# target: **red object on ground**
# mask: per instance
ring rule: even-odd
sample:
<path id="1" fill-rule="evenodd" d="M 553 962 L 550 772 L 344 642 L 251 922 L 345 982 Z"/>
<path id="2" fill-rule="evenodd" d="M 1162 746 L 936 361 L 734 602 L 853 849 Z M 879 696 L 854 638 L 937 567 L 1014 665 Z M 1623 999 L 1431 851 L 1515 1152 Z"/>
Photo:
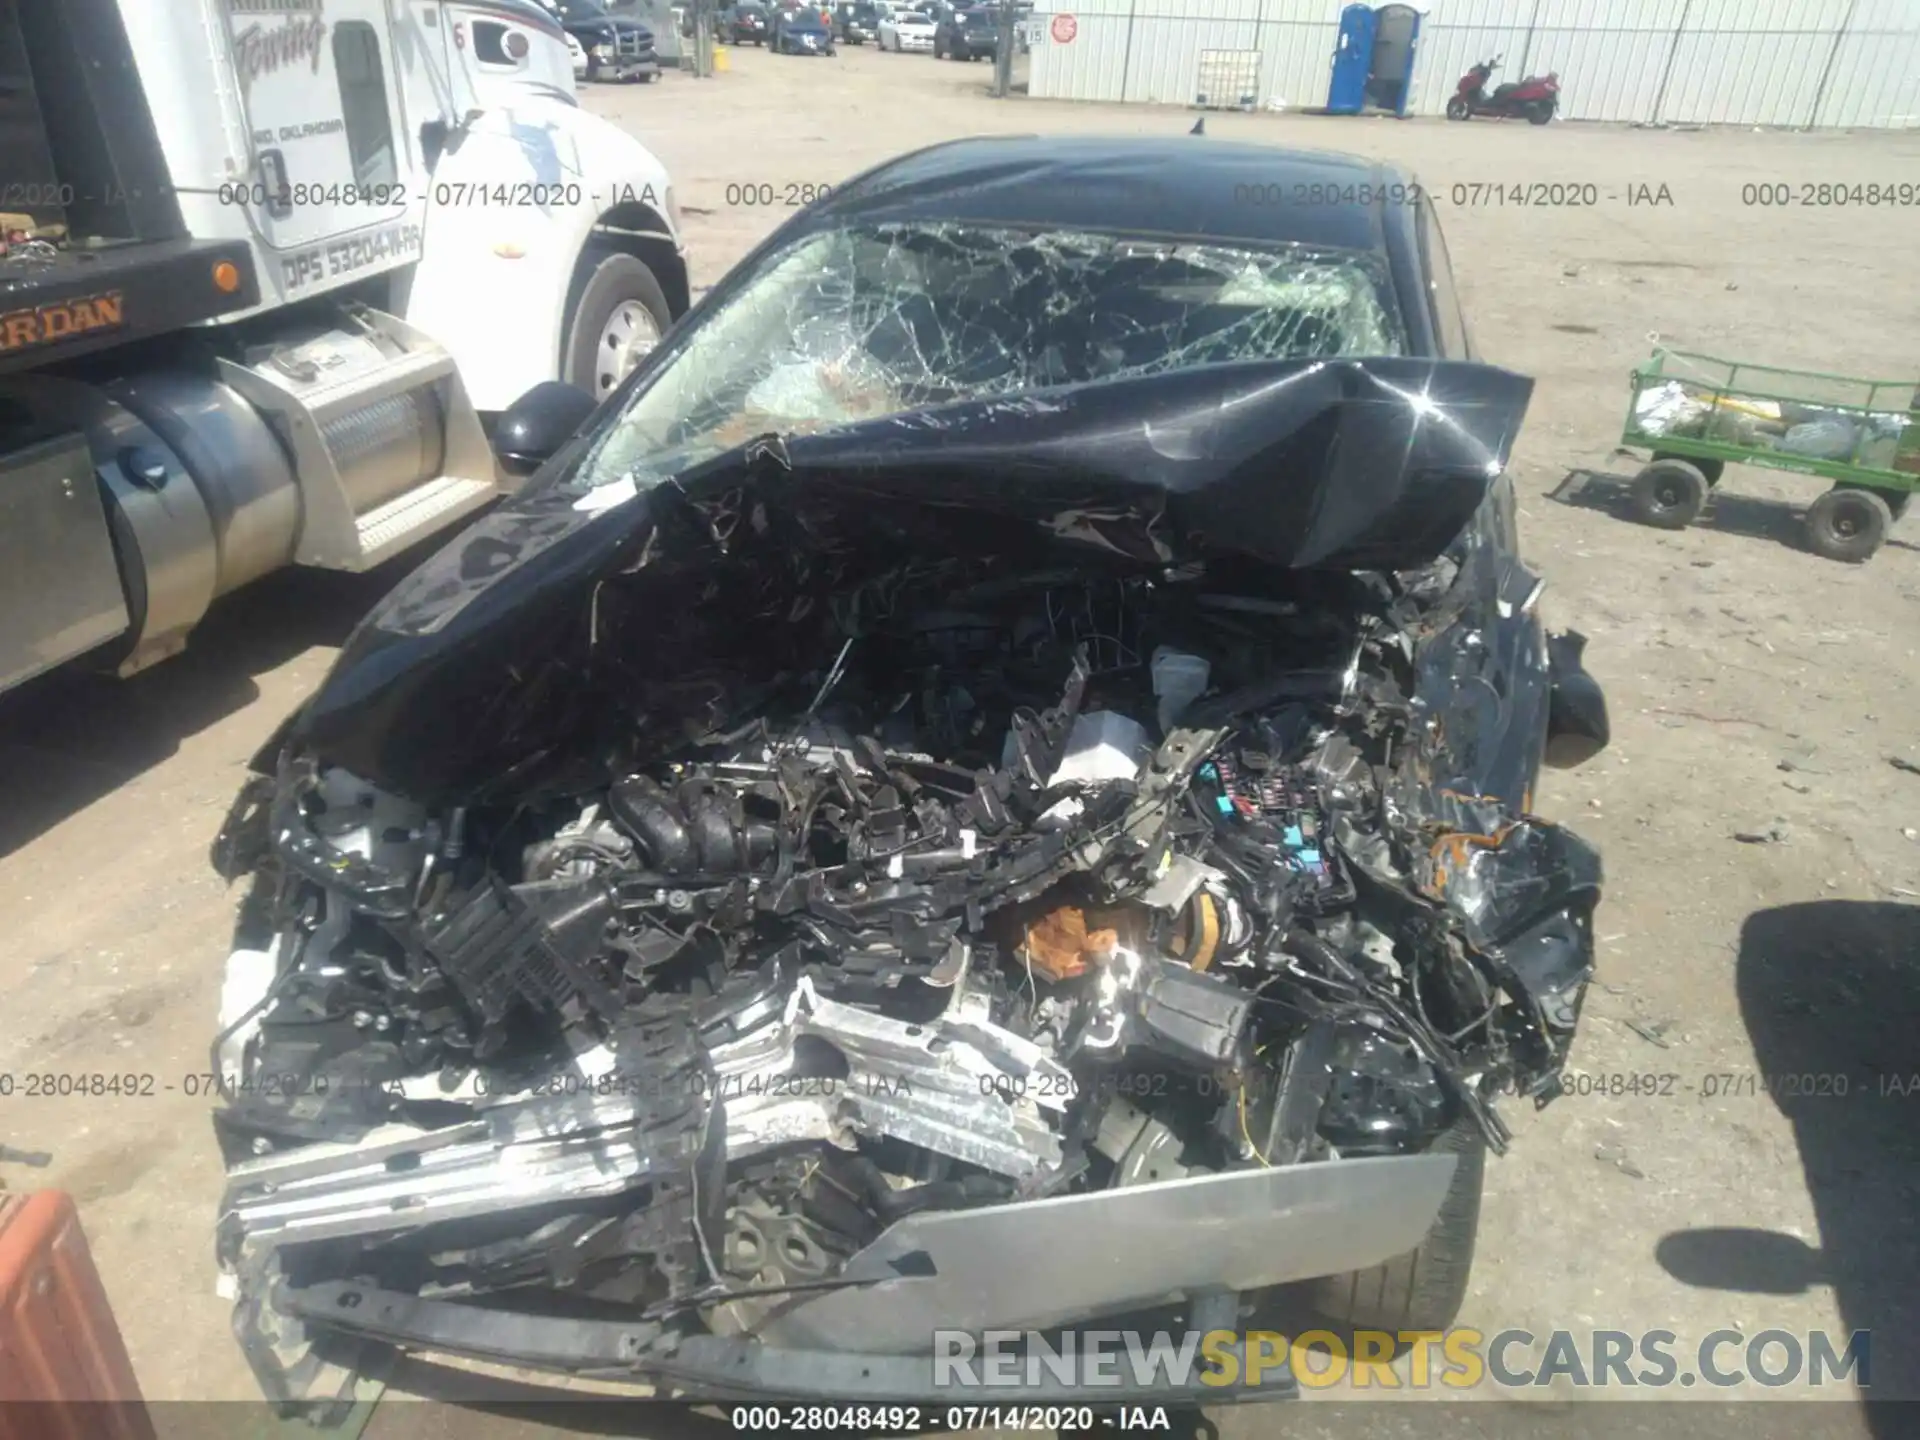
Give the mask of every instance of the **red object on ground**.
<path id="1" fill-rule="evenodd" d="M 50 1189 L 23 1196 L 0 1196 L 0 1440 L 154 1440 L 154 1429 L 70 1196 Z"/>

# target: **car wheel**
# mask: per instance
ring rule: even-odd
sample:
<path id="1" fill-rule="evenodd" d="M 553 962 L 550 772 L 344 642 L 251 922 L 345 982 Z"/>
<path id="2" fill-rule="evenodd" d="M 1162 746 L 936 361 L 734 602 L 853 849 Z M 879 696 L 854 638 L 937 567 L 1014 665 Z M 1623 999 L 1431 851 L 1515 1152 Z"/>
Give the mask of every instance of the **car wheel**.
<path id="1" fill-rule="evenodd" d="M 1656 451 L 1652 457 L 1655 462 L 1674 460 L 1691 465 L 1703 475 L 1709 487 L 1717 485 L 1724 474 L 1725 461 L 1719 459 L 1686 457 Z"/>
<path id="2" fill-rule="evenodd" d="M 1893 522 L 1891 508 L 1881 495 L 1869 489 L 1837 486 L 1820 497 L 1807 509 L 1806 520 L 1810 549 L 1824 558 L 1849 563 L 1863 563 L 1875 554 L 1887 538 Z"/>
<path id="3" fill-rule="evenodd" d="M 1470 116 L 1471 108 L 1468 102 L 1463 98 L 1456 96 L 1448 100 L 1446 107 L 1446 115 L 1449 120 L 1462 121 L 1467 120 Z"/>
<path id="4" fill-rule="evenodd" d="M 671 324 L 671 314 L 662 289 L 648 266 L 630 254 L 590 250 L 583 258 L 580 272 L 585 277 L 571 305 L 561 378 L 603 400 L 659 342 Z"/>
<path id="5" fill-rule="evenodd" d="M 1631 501 L 1633 513 L 1641 522 L 1661 529 L 1680 530 L 1692 523 L 1704 509 L 1709 487 L 1705 475 L 1690 462 L 1676 459 L 1655 460 L 1641 470 L 1633 483 Z"/>
<path id="6" fill-rule="evenodd" d="M 1457 1317 L 1465 1298 L 1475 1249 L 1484 1183 L 1485 1143 L 1477 1124 L 1464 1115 L 1436 1139 L 1428 1153 L 1455 1154 L 1457 1161 L 1447 1193 L 1426 1238 L 1412 1251 L 1364 1270 L 1324 1277 L 1311 1283 L 1309 1294 L 1314 1308 L 1327 1319 L 1357 1329 L 1378 1329 L 1397 1334 L 1404 1331 L 1444 1331 Z"/>

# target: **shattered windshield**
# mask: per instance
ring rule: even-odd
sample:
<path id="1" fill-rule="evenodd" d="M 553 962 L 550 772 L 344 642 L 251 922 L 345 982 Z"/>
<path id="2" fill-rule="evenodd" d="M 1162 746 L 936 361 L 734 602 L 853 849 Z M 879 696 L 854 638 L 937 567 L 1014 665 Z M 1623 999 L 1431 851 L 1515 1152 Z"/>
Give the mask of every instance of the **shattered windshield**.
<path id="1" fill-rule="evenodd" d="M 642 488 L 766 433 L 812 433 L 892 414 L 1043 389 L 1242 361 L 1398 355 L 1404 345 L 1386 276 L 1373 257 L 1362 252 L 1267 249 L 1062 231 L 1031 232 L 954 223 L 891 223 L 813 233 L 764 263 L 763 271 L 702 319 L 602 436 L 567 483 L 576 492 L 617 484 Z"/>

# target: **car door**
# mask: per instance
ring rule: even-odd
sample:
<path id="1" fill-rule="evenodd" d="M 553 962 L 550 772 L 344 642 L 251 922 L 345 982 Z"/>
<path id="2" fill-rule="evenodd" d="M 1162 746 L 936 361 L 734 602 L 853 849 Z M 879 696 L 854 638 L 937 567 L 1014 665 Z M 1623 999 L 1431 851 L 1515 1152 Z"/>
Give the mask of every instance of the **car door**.
<path id="1" fill-rule="evenodd" d="M 251 173 L 245 197 L 266 247 L 287 258 L 310 254 L 324 242 L 402 218 L 421 199 L 417 155 L 410 151 L 407 129 L 395 119 L 403 113 L 392 33 L 384 0 L 316 0 L 226 0 L 234 70 L 251 137 Z"/>

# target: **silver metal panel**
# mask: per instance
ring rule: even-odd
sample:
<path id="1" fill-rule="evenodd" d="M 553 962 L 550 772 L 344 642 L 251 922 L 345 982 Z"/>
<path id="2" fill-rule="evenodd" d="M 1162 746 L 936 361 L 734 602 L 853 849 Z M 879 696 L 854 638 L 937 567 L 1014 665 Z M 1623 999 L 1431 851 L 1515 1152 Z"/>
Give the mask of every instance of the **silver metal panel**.
<path id="1" fill-rule="evenodd" d="M 1417 50 L 1411 110 L 1439 116 L 1461 73 L 1483 58 L 1504 57 L 1498 81 L 1552 70 L 1561 76 L 1564 119 L 1637 123 L 1895 127 L 1920 126 L 1920 0 L 1451 0 L 1427 13 Z M 1099 0 L 1082 10 L 1071 0 L 1052 0 L 1040 17 L 1029 85 L 1033 97 L 1189 105 L 1199 50 L 1258 50 L 1262 57 L 1261 106 L 1294 109 L 1324 105 L 1340 5 L 1298 7 L 1242 0 Z M 1048 22 L 1054 12 L 1073 14 L 1078 32 L 1066 46 L 1051 41 Z"/>
<path id="2" fill-rule="evenodd" d="M 1674 44 L 1671 77 L 1656 120 L 1685 123 L 1784 126 L 1804 125 L 1810 117 L 1819 77 L 1845 15 L 1845 0 L 1743 0 L 1739 7 L 1729 7 L 1724 0 L 1697 0 Z"/>
<path id="3" fill-rule="evenodd" d="M 1286 109 L 1314 108 L 1326 104 L 1331 72 L 1331 59 L 1338 37 L 1338 22 L 1289 19 L 1262 25 L 1260 46 L 1265 67 L 1261 98 L 1262 107 Z"/>
<path id="4" fill-rule="evenodd" d="M 443 426 L 437 394 L 429 385 L 333 416 L 320 424 L 322 439 L 334 462 L 342 488 L 357 515 L 367 512 L 441 474 Z"/>
<path id="5" fill-rule="evenodd" d="M 1814 124 L 1820 126 L 1913 128 L 1920 125 L 1920 5 L 1913 0 L 1860 0 L 1846 34 L 1834 49 L 1831 69 Z"/>
<path id="6" fill-rule="evenodd" d="M 786 1311 L 767 1326 L 763 1336 L 770 1344 L 905 1353 L 926 1349 L 933 1329 L 1042 1328 L 1148 1305 L 1227 1283 L 1242 1292 L 1372 1265 L 1417 1246 L 1436 1218 L 1457 1162 L 1450 1154 L 1342 1161 L 1239 1172 L 967 1211 L 925 1212 L 901 1220 L 846 1264 L 845 1278 L 882 1277 L 870 1285 L 826 1293 Z M 898 1260 L 923 1253 L 933 1265 L 932 1278 L 898 1278 Z"/>
<path id="7" fill-rule="evenodd" d="M 299 564 L 358 572 L 470 513 L 498 493 L 498 470 L 453 359 L 431 337 L 395 317 L 366 307 L 352 307 L 339 328 L 314 336 L 253 367 L 219 361 L 221 379 L 269 418 L 294 461 L 304 509 L 293 560 Z M 429 477 L 417 484 L 402 483 L 409 470 L 417 477 L 424 469 Z M 345 466 L 330 447 L 337 442 L 344 446 Z M 420 429 L 430 420 L 441 432 L 435 436 Z"/>
<path id="8" fill-rule="evenodd" d="M 129 619 L 88 446 L 82 436 L 75 434 L 49 440 L 0 458 L 0 572 L 9 584 L 9 603 L 0 609 L 0 689 L 5 689 L 114 638 L 127 628 Z"/>

